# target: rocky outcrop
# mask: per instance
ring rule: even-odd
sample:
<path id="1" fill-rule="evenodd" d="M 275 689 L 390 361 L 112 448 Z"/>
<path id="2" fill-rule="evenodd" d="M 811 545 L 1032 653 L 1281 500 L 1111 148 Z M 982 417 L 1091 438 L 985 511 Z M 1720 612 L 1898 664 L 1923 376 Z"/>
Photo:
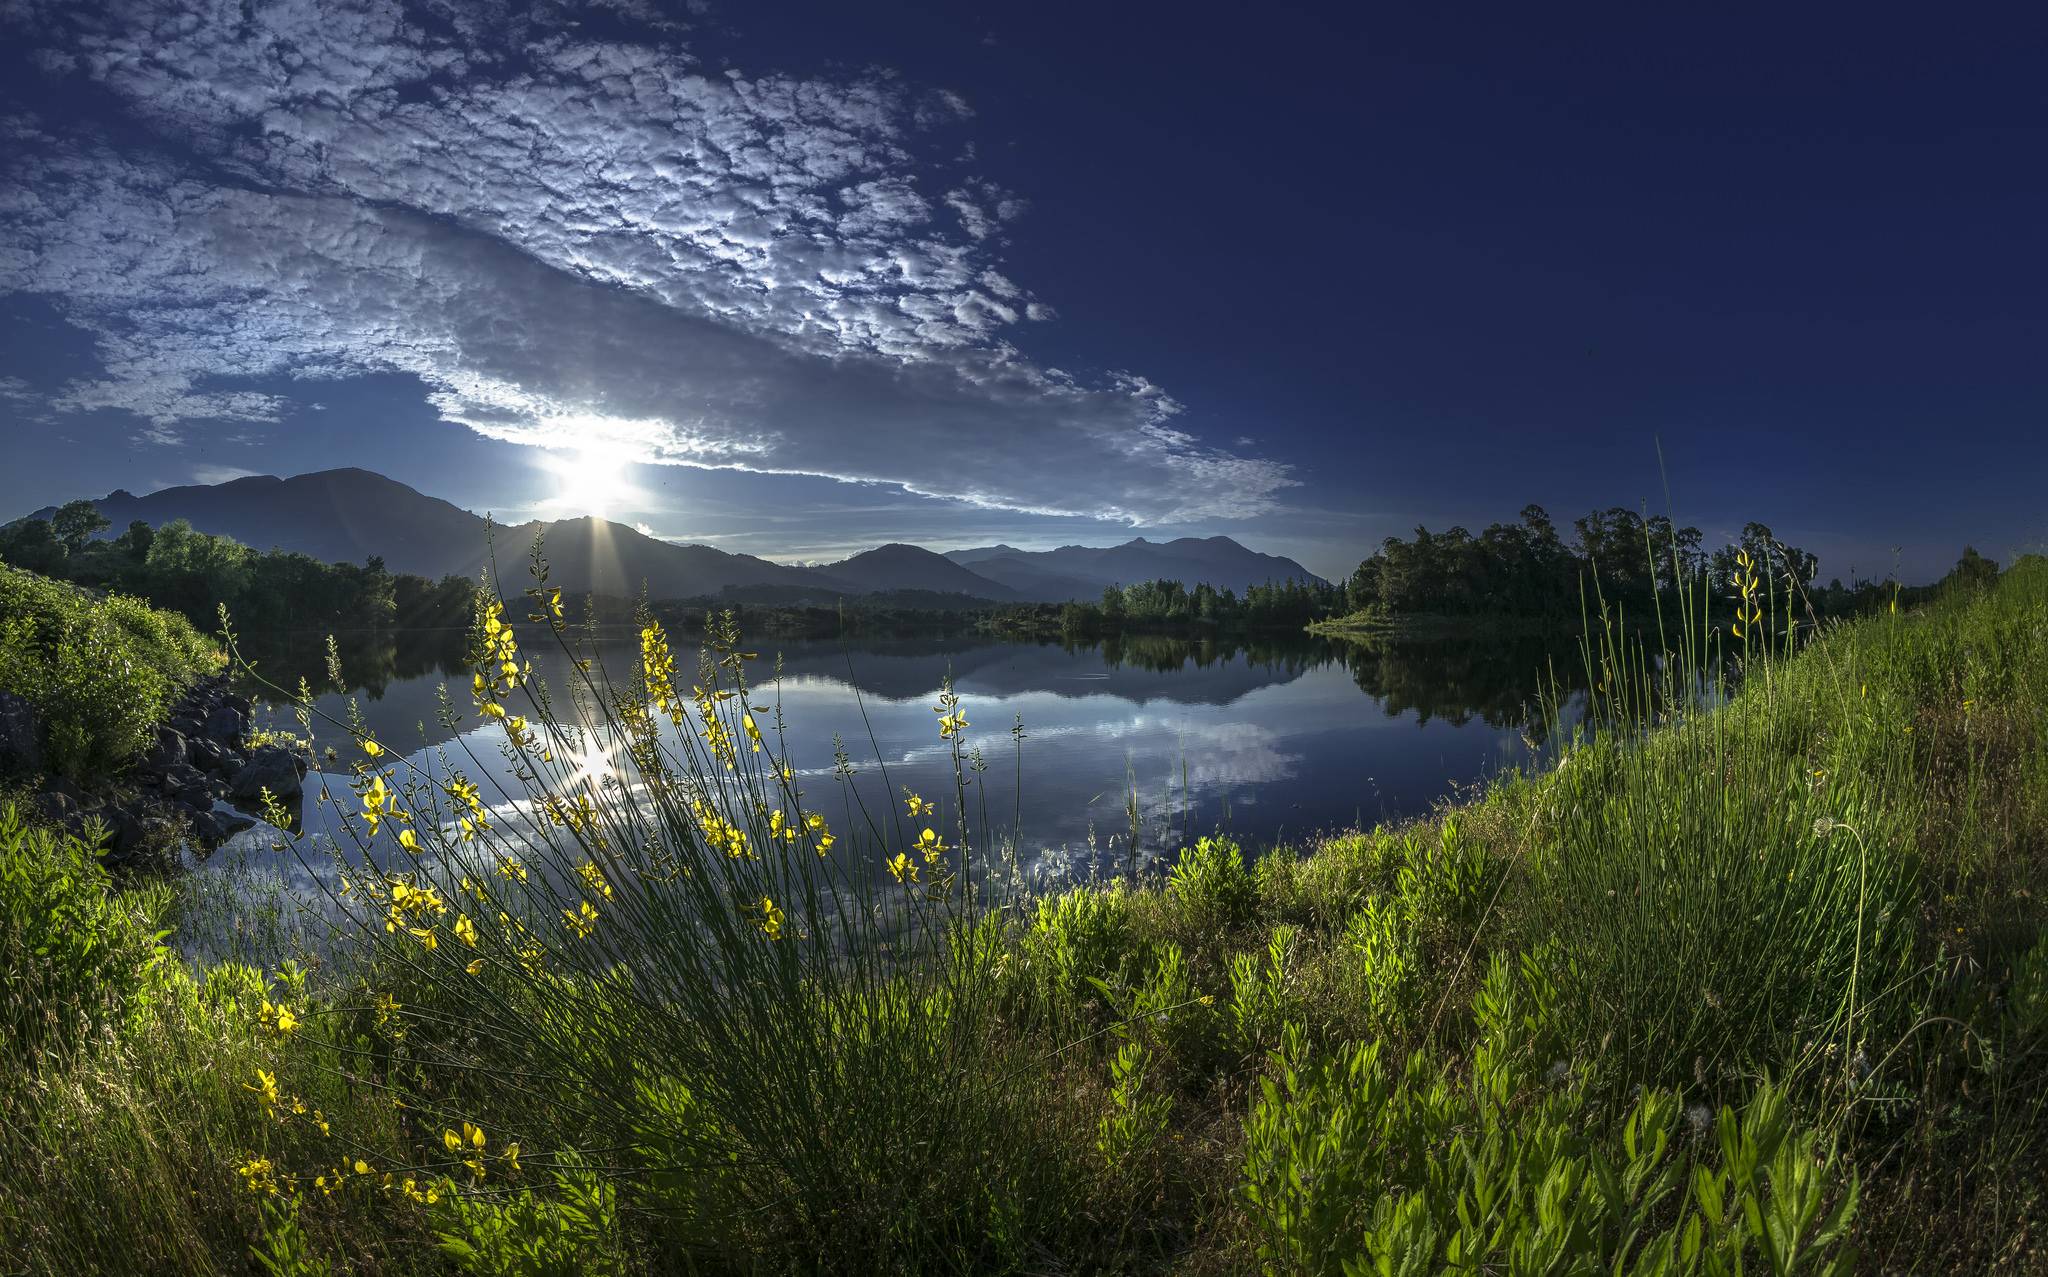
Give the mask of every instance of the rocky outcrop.
<path id="1" fill-rule="evenodd" d="M 257 801 L 265 790 L 280 800 L 300 797 L 302 779 L 309 767 L 309 761 L 302 752 L 273 744 L 256 747 L 228 784 L 231 797 L 245 801 Z"/>
<path id="2" fill-rule="evenodd" d="M 113 779 L 106 792 L 88 795 L 61 778 L 48 780 L 31 801 L 45 819 L 81 836 L 97 827 L 103 833 L 108 860 L 115 865 L 130 863 L 151 847 L 175 846 L 181 838 L 207 850 L 257 822 L 248 815 L 218 806 L 223 799 L 252 805 L 266 789 L 281 802 L 295 806 L 311 761 L 302 752 L 274 743 L 248 748 L 250 701 L 231 691 L 224 676 L 200 680 L 180 699 L 127 775 Z M 33 774 L 41 765 L 36 718 L 26 699 L 0 691 L 0 771 Z"/>

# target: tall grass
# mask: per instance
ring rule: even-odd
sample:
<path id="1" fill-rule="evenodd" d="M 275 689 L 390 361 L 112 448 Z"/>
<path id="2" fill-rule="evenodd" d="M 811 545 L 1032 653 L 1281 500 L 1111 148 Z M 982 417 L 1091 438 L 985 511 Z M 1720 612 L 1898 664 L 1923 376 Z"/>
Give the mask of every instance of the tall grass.
<path id="1" fill-rule="evenodd" d="M 743 1240 L 769 1253 L 927 1254 L 965 1265 L 1020 1259 L 1019 1215 L 1069 1208 L 1040 1117 L 1059 1101 L 995 1031 L 988 826 L 969 811 L 977 774 L 958 700 L 942 692 L 934 732 L 950 749 L 954 792 L 877 812 L 846 778 L 832 817 L 794 781 L 772 692 L 748 678 L 754 657 L 729 630 L 714 632 L 691 674 L 682 672 L 659 625 L 644 623 L 640 668 L 612 681 L 579 653 L 541 564 L 532 593 L 568 678 L 556 687 L 539 680 L 495 599 L 481 614 L 472 712 L 500 723 L 512 782 L 498 793 L 467 737 L 421 764 L 397 763 L 359 728 L 334 899 L 366 998 L 398 1003 L 390 1054 L 374 1081 L 449 1131 L 474 1118 L 493 1131 L 535 1123 L 521 1138 L 633 1175 L 634 1205 L 657 1219 L 667 1244 L 712 1257 Z M 465 1148 L 426 1167 L 480 1181 L 490 1173 Z M 528 1153 L 526 1168 L 551 1169 L 560 1155 Z"/>
<path id="2" fill-rule="evenodd" d="M 1305 857 L 1198 839 L 1168 876 L 1025 897 L 998 871 L 1007 850 L 981 813 L 972 707 L 941 694 L 933 731 L 952 759 L 951 793 L 877 798 L 848 755 L 836 784 L 793 776 L 772 679 L 727 630 L 689 668 L 650 624 L 634 671 L 589 669 L 538 563 L 530 607 L 549 650 L 529 655 L 494 602 L 479 616 L 475 677 L 445 713 L 492 727 L 406 761 L 351 722 L 303 724 L 351 760 L 339 847 L 297 844 L 332 930 L 299 967 L 182 966 L 146 943 L 83 993 L 22 996 L 94 1008 L 0 1097 L 0 1250 L 32 1271 L 189 1270 L 540 1271 L 1845 1272 L 2026 1270 L 2038 1227 L 2048 1046 L 2048 562 L 2021 560 L 1993 587 L 1818 634 L 1792 625 L 1763 564 L 1738 638 L 1689 599 L 1643 644 L 1618 622 L 1592 631 L 1587 726 L 1554 770 L 1500 778 L 1478 801 L 1412 826 L 1324 837 Z M 0 834 L 20 900 L 104 892 L 54 844 Z"/>

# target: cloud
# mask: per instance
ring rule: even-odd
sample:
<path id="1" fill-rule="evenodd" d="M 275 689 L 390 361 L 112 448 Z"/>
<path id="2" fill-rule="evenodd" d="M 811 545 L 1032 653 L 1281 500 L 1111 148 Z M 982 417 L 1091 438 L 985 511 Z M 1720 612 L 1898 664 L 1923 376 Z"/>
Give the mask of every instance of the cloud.
<path id="1" fill-rule="evenodd" d="M 88 76 L 158 139 L 143 145 L 17 117 L 4 126 L 13 160 L 0 199 L 0 290 L 41 294 L 94 336 L 105 372 L 54 397 L 61 410 L 128 409 L 165 443 L 205 424 L 273 422 L 286 410 L 277 378 L 314 381 L 396 370 L 420 377 L 441 416 L 491 438 L 546 448 L 607 446 L 643 462 L 827 476 L 1004 509 L 1152 523 L 1258 515 L 1293 481 L 1284 465 L 1206 444 L 1175 423 L 1181 407 L 1164 389 L 1131 372 L 1079 377 L 1032 362 L 1006 334 L 1054 313 L 999 268 L 1000 231 L 1026 211 L 1018 195 L 928 158 L 972 113 L 955 93 L 917 90 L 882 72 L 829 81 L 713 70 L 663 32 L 642 43 L 582 39 L 571 24 L 496 22 L 471 5 L 409 9 L 379 0 L 344 3 L 71 6 L 30 0 L 9 10 L 58 73 Z"/>
<path id="2" fill-rule="evenodd" d="M 201 465 L 192 468 L 191 480 L 194 484 L 215 485 L 254 475 L 259 472 L 239 467 L 223 465 Z"/>

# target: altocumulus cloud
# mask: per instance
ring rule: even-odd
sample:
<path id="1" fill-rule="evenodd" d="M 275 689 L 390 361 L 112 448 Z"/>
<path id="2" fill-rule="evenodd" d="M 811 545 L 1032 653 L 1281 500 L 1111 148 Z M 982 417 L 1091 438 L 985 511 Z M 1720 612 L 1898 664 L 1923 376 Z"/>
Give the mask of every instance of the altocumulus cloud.
<path id="1" fill-rule="evenodd" d="M 876 71 L 833 82 L 712 70 L 663 29 L 636 41 L 583 38 L 572 21 L 507 22 L 494 6 L 311 3 L 81 6 L 26 0 L 4 10 L 50 76 L 79 78 L 118 102 L 133 126 L 110 131 L 17 116 L 4 124 L 10 171 L 0 202 L 0 290 L 41 294 L 95 338 L 105 374 L 64 388 L 57 409 L 129 409 L 166 442 L 206 423 L 275 420 L 277 377 L 315 380 L 394 370 L 419 376 L 443 417 L 495 439 L 551 448 L 606 444 L 644 461 L 827 476 L 1013 510 L 1169 523 L 1260 514 L 1294 481 L 1282 464 L 1205 444 L 1174 424 L 1180 406 L 1161 388 L 1130 372 L 1082 378 L 1031 361 L 1006 334 L 1053 311 L 1001 271 L 998 253 L 1025 200 L 970 172 L 941 177 L 933 137 L 972 126 L 968 103 Z"/>

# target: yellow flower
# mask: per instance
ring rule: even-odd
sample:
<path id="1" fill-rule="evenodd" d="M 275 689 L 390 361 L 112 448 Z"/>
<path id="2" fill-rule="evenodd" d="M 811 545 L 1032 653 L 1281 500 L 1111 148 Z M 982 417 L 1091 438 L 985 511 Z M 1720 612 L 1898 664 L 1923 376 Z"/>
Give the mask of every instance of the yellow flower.
<path id="1" fill-rule="evenodd" d="M 758 902 L 757 906 L 762 912 L 763 916 L 759 926 L 770 940 L 778 939 L 781 934 L 784 916 L 783 911 L 768 897 L 764 895 Z"/>
<path id="2" fill-rule="evenodd" d="M 594 931 L 599 914 L 588 900 L 580 902 L 580 907 L 577 911 L 563 910 L 565 925 L 577 938 L 588 938 Z"/>
<path id="3" fill-rule="evenodd" d="M 463 1133 L 464 1141 L 474 1148 L 480 1150 L 485 1147 L 486 1139 L 484 1131 L 480 1128 L 465 1120 L 463 1124 Z"/>
<path id="4" fill-rule="evenodd" d="M 366 736 L 361 743 L 361 748 L 366 755 L 373 759 L 381 756 L 384 752 L 383 747 L 373 739 Z"/>
<path id="5" fill-rule="evenodd" d="M 591 891 L 607 899 L 613 894 L 612 889 L 598 866 L 593 862 L 586 861 L 578 867 L 577 872 L 579 876 Z"/>
<path id="6" fill-rule="evenodd" d="M 917 863 L 904 853 L 899 852 L 887 863 L 887 867 L 897 882 L 901 883 L 907 880 L 911 882 L 918 882 L 919 870 Z"/>
<path id="7" fill-rule="evenodd" d="M 913 818 L 936 811 L 934 806 L 915 793 L 908 793 L 906 800 L 907 814 Z"/>
<path id="8" fill-rule="evenodd" d="M 451 1152 L 459 1151 L 462 1146 L 462 1139 L 452 1130 L 444 1130 L 443 1139 L 445 1147 Z"/>
<path id="9" fill-rule="evenodd" d="M 926 863 L 934 863 L 948 848 L 942 838 L 932 829 L 927 827 L 921 833 L 913 848 L 922 853 Z"/>
<path id="10" fill-rule="evenodd" d="M 519 1160 L 520 1146 L 516 1141 L 507 1145 L 503 1153 L 502 1158 L 511 1171 L 515 1173 L 519 1172 Z"/>
<path id="11" fill-rule="evenodd" d="M 367 1175 L 371 1173 L 371 1169 L 367 1162 L 361 1159 L 356 1159 L 353 1163 L 353 1170 L 358 1175 Z"/>
<path id="12" fill-rule="evenodd" d="M 477 958 L 468 963 L 465 968 L 466 974 L 473 976 L 478 975 L 486 964 L 483 958 Z"/>
<path id="13" fill-rule="evenodd" d="M 287 1035 L 293 1032 L 299 1024 L 297 1018 L 288 1007 L 279 1007 L 276 1014 L 276 1029 L 282 1035 Z"/>
<path id="14" fill-rule="evenodd" d="M 474 923 L 464 914 L 459 914 L 453 928 L 454 933 L 467 947 L 475 948 L 477 941 L 477 931 Z"/>
<path id="15" fill-rule="evenodd" d="M 260 1068 L 256 1070 L 257 1085 L 251 1086 L 245 1083 L 243 1088 L 259 1094 L 267 1108 L 276 1108 L 280 1103 L 280 1097 L 275 1076 Z"/>
<path id="16" fill-rule="evenodd" d="M 398 840 L 402 848 L 416 854 L 420 852 L 421 846 L 413 830 L 409 828 L 399 830 Z"/>

